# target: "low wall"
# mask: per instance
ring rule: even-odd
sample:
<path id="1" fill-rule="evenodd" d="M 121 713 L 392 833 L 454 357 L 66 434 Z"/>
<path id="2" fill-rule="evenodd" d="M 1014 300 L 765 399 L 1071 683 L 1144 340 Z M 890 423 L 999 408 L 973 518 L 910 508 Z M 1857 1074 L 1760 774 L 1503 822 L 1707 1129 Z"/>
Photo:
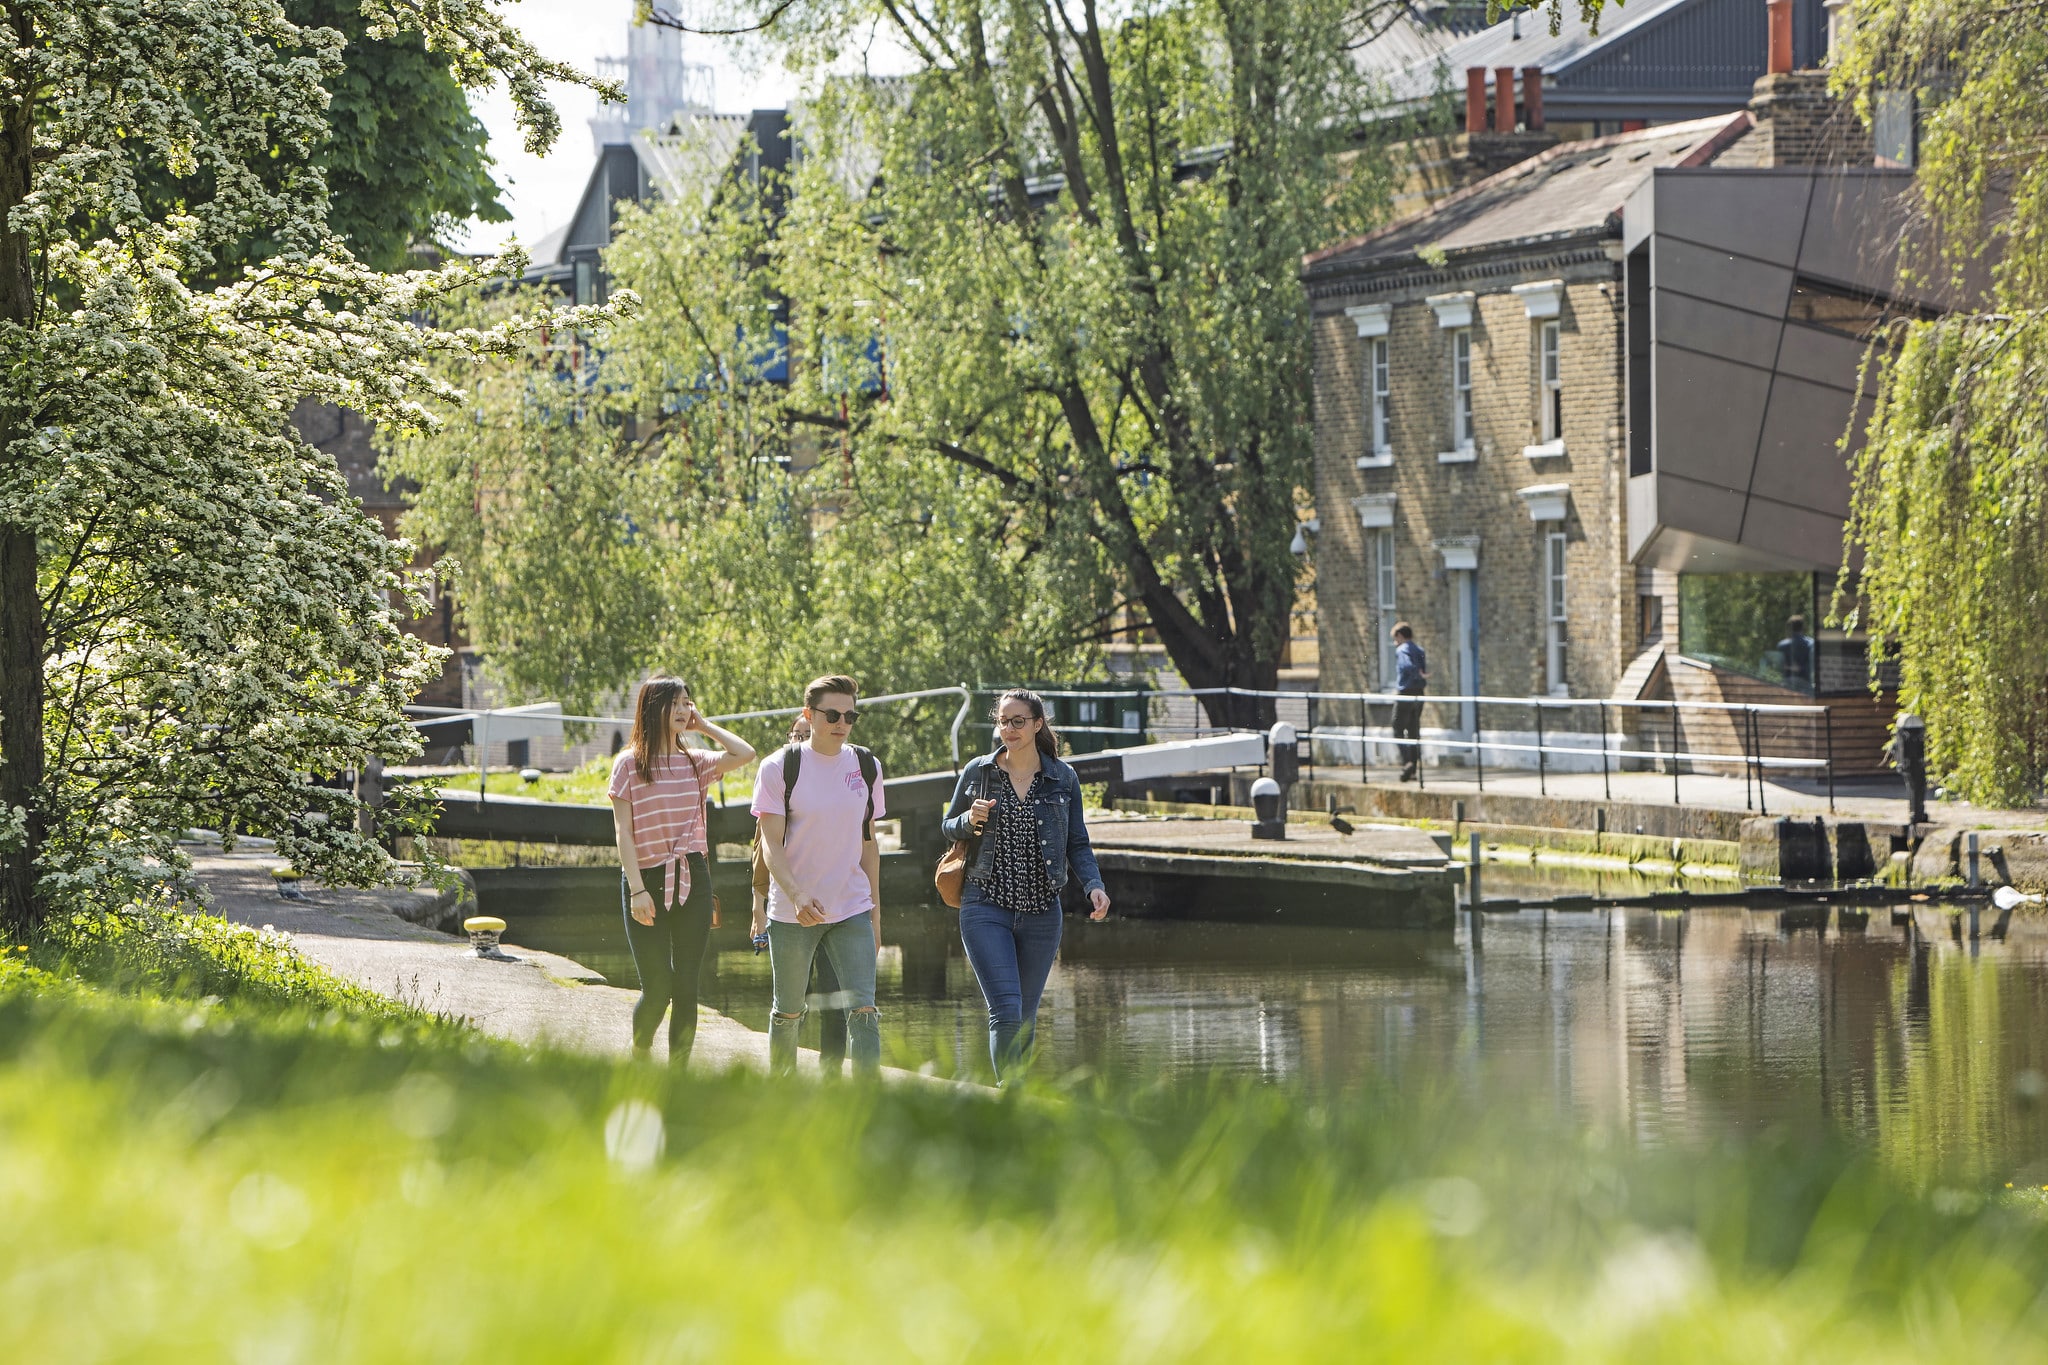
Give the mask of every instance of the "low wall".
<path id="1" fill-rule="evenodd" d="M 1592 833 L 1598 831 L 1663 839 L 1739 841 L 1744 812 L 1656 804 L 1484 792 L 1453 793 L 1399 785 L 1320 780 L 1300 782 L 1293 788 L 1291 804 L 1299 809 L 1324 811 L 1332 801 L 1366 816 L 1378 815 L 1396 819 L 1525 826 Z M 1233 803 L 1249 805 L 1250 776 L 1236 781 Z"/>

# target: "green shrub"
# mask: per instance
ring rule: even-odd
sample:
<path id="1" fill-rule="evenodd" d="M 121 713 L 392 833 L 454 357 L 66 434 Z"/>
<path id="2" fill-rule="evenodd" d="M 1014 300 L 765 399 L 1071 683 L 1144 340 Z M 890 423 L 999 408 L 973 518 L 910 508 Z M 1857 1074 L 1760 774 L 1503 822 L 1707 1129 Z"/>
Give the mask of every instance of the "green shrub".
<path id="1" fill-rule="evenodd" d="M 83 913 L 52 922 L 45 940 L 31 947 L 28 957 L 40 964 L 114 991 L 151 993 L 182 998 L 218 997 L 270 1008 L 342 1012 L 366 1018 L 410 1022 L 419 1018 L 417 1011 L 326 971 L 299 953 L 285 933 L 235 924 L 219 917 L 166 906 L 135 905 L 115 913 Z"/>

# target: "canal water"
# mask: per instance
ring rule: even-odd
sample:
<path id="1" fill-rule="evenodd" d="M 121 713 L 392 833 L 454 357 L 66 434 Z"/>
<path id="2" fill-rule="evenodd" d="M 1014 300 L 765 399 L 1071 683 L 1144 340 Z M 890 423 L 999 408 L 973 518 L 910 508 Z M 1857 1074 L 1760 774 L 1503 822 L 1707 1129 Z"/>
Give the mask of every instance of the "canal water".
<path id="1" fill-rule="evenodd" d="M 2023 913 L 2002 922 L 1987 909 L 1974 942 L 1965 917 L 1928 903 L 1891 906 L 1740 909 L 1460 912 L 1450 928 L 1393 930 L 1071 917 L 1040 1015 L 1040 1047 L 1048 1065 L 1137 1075 L 1232 1073 L 1330 1094 L 1376 1082 L 1465 1091 L 1515 1106 L 1620 1124 L 1645 1141 L 1676 1142 L 1781 1129 L 1850 1132 L 1896 1167 L 1932 1176 L 2048 1184 L 2048 916 Z M 933 905 L 887 911 L 879 986 L 888 1062 L 980 1079 L 989 1076 L 983 1004 L 956 930 L 955 913 Z M 485 907 L 512 920 L 509 939 L 573 956 L 620 985 L 634 985 L 613 882 L 598 876 L 529 896 L 499 878 L 484 879 Z M 728 915 L 703 983 L 705 1002 L 758 1030 L 767 1027 L 769 963 L 747 945 L 743 915 Z"/>

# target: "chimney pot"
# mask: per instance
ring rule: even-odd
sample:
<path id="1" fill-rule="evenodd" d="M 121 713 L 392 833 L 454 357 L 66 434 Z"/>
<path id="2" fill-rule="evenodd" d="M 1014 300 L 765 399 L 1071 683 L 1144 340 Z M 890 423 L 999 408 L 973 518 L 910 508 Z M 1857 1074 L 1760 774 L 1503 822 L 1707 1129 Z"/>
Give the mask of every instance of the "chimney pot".
<path id="1" fill-rule="evenodd" d="M 1767 0 L 1768 36 L 1767 70 L 1769 74 L 1785 74 L 1794 70 L 1793 45 L 1793 0 Z"/>
<path id="2" fill-rule="evenodd" d="M 1468 134 L 1477 134 L 1485 131 L 1487 124 L 1487 73 L 1485 67 L 1473 66 L 1466 69 L 1467 82 L 1465 127 Z"/>
<path id="3" fill-rule="evenodd" d="M 1542 67 L 1533 65 L 1522 67 L 1522 87 L 1525 124 L 1530 131 L 1540 131 L 1544 127 Z"/>
<path id="4" fill-rule="evenodd" d="M 1502 66 L 1495 69 L 1495 93 L 1494 130 L 1499 133 L 1514 133 L 1516 124 L 1516 102 L 1514 88 L 1515 67 Z"/>

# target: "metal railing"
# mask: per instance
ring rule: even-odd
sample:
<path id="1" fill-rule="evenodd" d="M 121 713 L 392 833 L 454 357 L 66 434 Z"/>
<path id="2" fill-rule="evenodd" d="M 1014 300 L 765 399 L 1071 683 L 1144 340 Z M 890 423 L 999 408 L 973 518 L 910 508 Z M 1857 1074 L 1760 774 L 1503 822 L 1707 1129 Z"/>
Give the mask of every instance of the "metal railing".
<path id="1" fill-rule="evenodd" d="M 480 802 L 487 800 L 486 790 L 490 724 L 492 716 L 516 717 L 525 722 L 575 724 L 632 725 L 632 716 L 592 716 L 519 708 L 452 708 L 408 704 L 404 709 L 419 729 L 448 724 L 474 723 L 475 731 Z M 859 698 L 859 706 L 866 707 L 916 701 L 945 696 L 958 696 L 962 703 L 950 724 L 949 738 L 954 771 L 960 768 L 961 734 L 972 705 L 973 690 L 963 684 L 953 686 Z M 720 724 L 797 715 L 805 708 L 796 706 L 707 716 L 707 720 Z"/>
<path id="2" fill-rule="evenodd" d="M 1214 724 L 1200 703 L 1205 697 L 1232 696 L 1302 707 L 1302 723 L 1296 726 L 1297 742 L 1307 745 L 1306 770 L 1314 776 L 1316 742 L 1358 744 L 1360 781 L 1371 781 L 1371 748 L 1415 744 L 1418 750 L 1466 754 L 1479 790 L 1485 789 L 1487 755 L 1533 755 L 1540 793 L 1547 796 L 1552 756 L 1567 755 L 1581 762 L 1598 755 L 1604 798 L 1612 800 L 1612 774 L 1623 759 L 1663 763 L 1670 769 L 1673 804 L 1681 804 L 1680 769 L 1685 764 L 1739 765 L 1744 777 L 1745 807 L 1768 815 L 1764 779 L 1770 771 L 1817 772 L 1825 776 L 1829 810 L 1835 809 L 1835 759 L 1831 710 L 1827 706 L 1436 694 L 1410 698 L 1391 693 L 1264 690 L 1225 687 L 1204 688 L 1040 690 L 1041 698 L 1147 702 L 1146 735 L 1187 737 L 1255 731 L 1258 727 Z M 473 722 L 480 798 L 484 797 L 492 716 L 567 724 L 631 725 L 631 716 L 591 716 L 513 708 L 406 707 L 418 728 Z M 864 708 L 954 696 L 961 701 L 948 730 L 952 767 L 960 769 L 963 731 L 977 696 L 994 697 L 1001 689 L 960 685 L 861 698 Z M 1767 754 L 1763 723 L 1767 717 L 1800 717 L 1820 722 L 1821 758 Z M 1396 737 L 1391 724 L 1394 706 L 1416 700 L 1431 708 L 1471 706 L 1472 724 L 1437 728 L 1413 741 Z M 1695 751 L 1685 747 L 1680 717 L 1688 713 L 1726 717 L 1739 752 Z M 1524 709 L 1533 716 L 1534 743 L 1487 736 L 1486 709 Z M 1670 738 L 1670 747 L 1629 747 L 1630 733 L 1656 740 L 1656 726 L 1616 725 L 1616 715 L 1660 716 Z M 719 724 L 796 715 L 803 708 L 792 706 L 709 716 Z M 1150 716 L 1153 702 L 1196 701 L 1192 723 Z M 1329 709 L 1356 707 L 1357 726 L 1337 729 L 1322 724 Z M 1062 732 L 1135 737 L 1122 726 L 1065 725 Z M 1554 729 L 1546 725 L 1546 713 L 1595 722 Z M 1384 707 L 1389 721 L 1383 728 L 1373 724 L 1373 712 Z M 1552 742 L 1562 733 L 1598 744 Z M 1417 784 L 1427 786 L 1426 767 L 1417 762 Z"/>
<path id="3" fill-rule="evenodd" d="M 1679 769 L 1686 764 L 1740 765 L 1744 779 L 1746 808 L 1768 815 L 1764 778 L 1771 771 L 1813 772 L 1825 777 L 1829 811 L 1835 810 L 1835 759 L 1831 710 L 1824 705 L 1519 697 L 1476 694 L 1432 694 L 1416 697 L 1385 693 L 1266 690 L 1224 687 L 1147 689 L 1144 693 L 1080 688 L 1038 692 L 1044 699 L 1200 699 L 1221 696 L 1298 703 L 1305 713 L 1296 738 L 1308 746 L 1307 769 L 1313 775 L 1316 740 L 1359 744 L 1360 781 L 1370 781 L 1370 748 L 1415 743 L 1419 750 L 1454 751 L 1468 755 L 1478 788 L 1484 791 L 1487 753 L 1533 755 L 1540 794 L 1547 795 L 1552 755 L 1599 756 L 1604 798 L 1612 800 L 1612 774 L 1621 760 L 1644 760 L 1669 766 L 1674 804 L 1682 804 Z M 1472 707 L 1472 724 L 1438 728 L 1430 736 L 1411 741 L 1395 737 L 1391 724 L 1393 707 L 1405 701 L 1432 707 Z M 1799 717 L 1819 722 L 1819 758 L 1766 753 L 1765 719 Z M 1690 713 L 1725 717 L 1739 748 L 1735 753 L 1686 749 L 1680 717 Z M 1485 710 L 1505 707 L 1525 710 L 1533 715 L 1534 743 L 1486 737 Z M 1670 737 L 1670 748 L 1627 747 L 1631 727 L 1616 724 L 1617 715 L 1659 716 Z M 1203 735 L 1256 729 L 1212 723 L 1198 704 L 1193 724 L 1148 718 L 1146 730 L 1151 735 Z M 1546 712 L 1594 722 L 1562 730 L 1598 744 L 1550 742 L 1560 732 L 1546 727 Z M 1319 725 L 1327 704 L 1355 706 L 1358 724 L 1346 730 Z M 1062 733 L 1129 734 L 1122 727 L 1062 725 Z M 1389 725 L 1373 727 L 1372 711 L 1386 707 Z M 1638 726 L 1632 732 L 1655 740 L 1657 727 Z M 1417 783 L 1427 785 L 1423 764 L 1417 763 Z"/>

